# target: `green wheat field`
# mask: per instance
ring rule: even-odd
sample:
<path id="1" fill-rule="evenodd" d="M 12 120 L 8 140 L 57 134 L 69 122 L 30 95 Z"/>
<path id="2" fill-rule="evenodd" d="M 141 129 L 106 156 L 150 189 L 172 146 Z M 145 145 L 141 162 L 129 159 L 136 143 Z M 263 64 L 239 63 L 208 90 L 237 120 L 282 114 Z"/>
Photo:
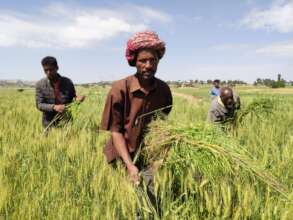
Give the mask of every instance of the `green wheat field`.
<path id="1" fill-rule="evenodd" d="M 173 88 L 174 96 L 174 106 L 168 120 L 155 122 L 151 125 L 149 134 L 145 138 L 146 148 L 141 152 L 150 163 L 163 158 L 162 149 L 169 149 L 168 154 L 164 156 L 164 163 L 157 173 L 155 180 L 155 186 L 157 198 L 157 207 L 152 206 L 147 198 L 144 187 L 135 187 L 128 181 L 127 174 L 121 165 L 116 171 L 106 164 L 102 151 L 109 134 L 98 129 L 108 88 L 96 87 L 87 88 L 77 87 L 78 93 L 88 97 L 81 105 L 72 105 L 69 110 L 74 120 L 63 128 L 55 128 L 45 137 L 41 123 L 41 114 L 35 107 L 35 89 L 25 89 L 22 93 L 12 88 L 0 88 L 0 219 L 213 219 L 293 219 L 293 88 L 275 89 L 243 86 L 235 88 L 242 100 L 242 109 L 238 112 L 237 125 L 233 128 L 228 125 L 221 127 L 212 126 L 206 122 L 207 112 L 210 105 L 209 88 L 204 86 L 197 88 Z M 187 99 L 177 94 L 184 94 L 193 99 Z"/>

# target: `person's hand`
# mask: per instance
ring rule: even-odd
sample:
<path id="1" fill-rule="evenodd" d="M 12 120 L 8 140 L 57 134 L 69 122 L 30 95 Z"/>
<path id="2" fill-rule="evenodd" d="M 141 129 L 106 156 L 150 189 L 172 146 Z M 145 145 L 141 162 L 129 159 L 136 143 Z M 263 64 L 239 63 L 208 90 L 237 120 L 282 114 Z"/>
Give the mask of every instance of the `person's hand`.
<path id="1" fill-rule="evenodd" d="M 127 168 L 128 174 L 131 182 L 135 184 L 135 185 L 139 185 L 140 182 L 139 171 L 137 167 L 135 165 L 131 164 L 132 165 L 128 165 Z"/>
<path id="2" fill-rule="evenodd" d="M 85 100 L 85 96 L 76 96 L 76 101 L 79 102 L 83 102 Z"/>
<path id="3" fill-rule="evenodd" d="M 65 105 L 54 105 L 54 110 L 59 113 L 60 113 L 64 112 L 65 108 Z"/>

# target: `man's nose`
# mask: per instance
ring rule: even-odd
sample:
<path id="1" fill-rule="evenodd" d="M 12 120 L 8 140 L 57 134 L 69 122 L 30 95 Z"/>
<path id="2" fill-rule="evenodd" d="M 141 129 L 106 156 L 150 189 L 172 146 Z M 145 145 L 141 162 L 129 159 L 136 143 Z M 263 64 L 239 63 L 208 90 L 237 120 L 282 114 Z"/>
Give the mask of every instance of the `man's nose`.
<path id="1" fill-rule="evenodd" d="M 147 69 L 151 69 L 153 66 L 153 64 L 149 61 L 146 62 L 146 67 Z"/>
<path id="2" fill-rule="evenodd" d="M 53 71 L 52 70 L 48 70 L 47 73 L 49 75 L 51 75 Z"/>

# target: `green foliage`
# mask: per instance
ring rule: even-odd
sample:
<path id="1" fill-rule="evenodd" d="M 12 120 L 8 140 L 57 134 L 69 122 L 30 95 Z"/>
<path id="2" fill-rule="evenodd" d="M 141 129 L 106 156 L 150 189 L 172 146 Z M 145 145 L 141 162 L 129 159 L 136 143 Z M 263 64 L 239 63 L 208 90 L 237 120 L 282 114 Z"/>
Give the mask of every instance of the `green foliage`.
<path id="1" fill-rule="evenodd" d="M 179 97 L 174 97 L 174 106 L 169 119 L 154 126 L 146 140 L 154 147 L 171 146 L 168 154 L 162 155 L 158 153 L 148 157 L 149 162 L 165 157 L 165 162 L 156 176 L 157 199 L 162 213 L 156 213 L 148 203 L 143 189 L 133 187 L 129 182 L 123 167 L 114 170 L 105 162 L 102 150 L 110 134 L 98 130 L 107 90 L 100 87 L 94 88 L 79 88 L 79 93 L 87 96 L 85 102 L 79 105 L 73 104 L 69 109 L 73 119 L 67 126 L 51 130 L 47 137 L 43 135 L 41 124 L 41 113 L 35 109 L 34 90 L 25 90 L 20 93 L 14 90 L 2 89 L 0 95 L 0 219 L 136 219 L 138 211 L 144 220 L 153 216 L 165 219 L 290 219 L 293 214 L 292 200 L 293 196 L 293 111 L 293 97 L 289 95 L 285 96 L 261 97 L 255 99 L 256 95 L 251 92 L 240 97 L 247 111 L 235 134 L 225 133 L 205 123 L 208 106 L 208 87 L 187 91 L 202 98 L 198 103 L 190 103 Z M 245 88 L 238 93 L 244 94 Z M 153 153 L 157 152 L 155 147 Z"/>
<path id="2" fill-rule="evenodd" d="M 281 74 L 278 74 L 278 78 L 277 80 L 267 79 L 262 79 L 258 78 L 254 83 L 254 85 L 262 85 L 267 86 L 271 88 L 284 88 L 286 86 L 286 82 L 285 80 L 281 78 Z"/>
<path id="3" fill-rule="evenodd" d="M 242 123 L 243 121 L 249 117 L 250 120 L 261 120 L 269 115 L 274 113 L 274 110 L 277 106 L 278 102 L 280 103 L 277 99 L 267 98 L 260 98 L 252 101 L 249 105 L 242 107 L 242 109 L 237 112 L 237 119 L 238 123 Z"/>
<path id="4" fill-rule="evenodd" d="M 171 202 L 178 202 L 178 197 L 184 205 L 203 207 L 202 210 L 196 210 L 199 218 L 214 218 L 224 216 L 234 218 L 241 204 L 247 195 L 242 195 L 242 189 L 248 190 L 252 196 L 249 201 L 256 205 L 250 212 L 249 217 L 260 218 L 260 213 L 266 213 L 263 199 L 268 199 L 274 201 L 274 196 L 278 196 L 280 199 L 284 200 L 283 207 L 290 201 L 286 187 L 282 184 L 253 158 L 245 148 L 240 145 L 216 127 L 204 124 L 190 123 L 189 125 L 173 124 L 169 121 L 152 123 L 151 132 L 146 138 L 145 142 L 146 146 L 142 152 L 147 160 L 151 162 L 157 161 L 165 157 L 164 169 L 160 172 L 167 173 L 169 178 L 159 184 L 163 185 L 166 184 L 172 187 L 168 192 Z M 194 208 L 187 211 L 185 219 L 194 212 Z M 166 148 L 170 149 L 168 157 L 163 153 Z M 207 204 L 207 199 L 215 200 L 214 204 Z M 242 218 L 248 217 L 244 211 L 240 216 Z M 271 195 L 267 197 L 268 190 L 270 190 Z M 229 205 L 225 204 L 225 199 L 229 201 Z M 229 193 L 225 192 L 229 188 Z"/>

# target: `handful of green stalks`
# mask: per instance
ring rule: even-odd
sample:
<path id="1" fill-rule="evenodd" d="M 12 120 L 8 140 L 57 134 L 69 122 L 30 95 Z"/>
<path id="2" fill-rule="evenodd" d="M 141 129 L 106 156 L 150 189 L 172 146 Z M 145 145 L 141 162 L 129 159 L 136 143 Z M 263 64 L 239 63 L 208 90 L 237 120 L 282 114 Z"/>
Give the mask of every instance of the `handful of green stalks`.
<path id="1" fill-rule="evenodd" d="M 90 112 L 88 110 L 89 106 L 87 105 L 91 102 L 96 102 L 97 106 L 101 104 L 102 100 L 104 99 L 104 95 L 103 92 L 96 91 L 96 89 L 94 89 L 89 91 L 86 95 L 86 100 L 83 102 L 74 101 L 68 104 L 66 104 L 65 111 L 62 113 L 57 113 L 54 118 L 49 125 L 45 128 L 44 133 L 46 133 L 48 129 L 54 125 L 56 123 L 58 123 L 58 126 L 62 127 L 71 124 L 67 122 L 71 122 L 75 124 L 75 126 L 74 126 L 76 130 L 84 128 L 94 131 L 92 132 L 96 132 L 98 128 L 96 124 L 95 117 L 97 109 L 93 108 Z M 98 97 L 98 100 L 95 98 Z"/>
<path id="2" fill-rule="evenodd" d="M 65 110 L 63 113 L 57 113 L 54 118 L 44 130 L 44 133 L 46 133 L 53 125 L 54 124 L 58 122 L 60 127 L 65 125 L 71 120 L 77 117 L 78 113 L 79 113 L 79 109 L 80 103 L 76 101 L 66 105 Z"/>
<path id="3" fill-rule="evenodd" d="M 278 100 L 275 100 L 271 98 L 260 98 L 254 100 L 248 105 L 239 111 L 237 113 L 237 119 L 238 123 L 241 123 L 249 117 L 254 119 L 256 118 L 258 119 L 262 119 L 262 117 L 265 117 L 270 114 L 274 114 L 273 113 L 276 107 Z"/>
<path id="4" fill-rule="evenodd" d="M 191 173 L 195 177 L 194 182 L 198 179 L 202 180 L 215 181 L 224 180 L 229 181 L 235 178 L 239 178 L 245 181 L 252 181 L 256 180 L 287 197 L 287 193 L 286 188 L 273 176 L 261 167 L 249 152 L 243 147 L 239 145 L 230 137 L 220 129 L 210 124 L 205 124 L 191 123 L 188 125 L 173 124 L 168 121 L 156 121 L 151 124 L 150 131 L 146 137 L 144 142 L 145 146 L 141 152 L 146 163 L 150 166 L 157 161 L 164 160 L 163 167 L 170 169 L 175 176 L 179 177 Z"/>
<path id="5" fill-rule="evenodd" d="M 291 205 L 290 194 L 285 186 L 281 183 L 271 174 L 240 144 L 221 129 L 210 124 L 200 123 L 191 123 L 188 125 L 182 125 L 168 120 L 165 121 L 156 121 L 151 124 L 149 133 L 145 137 L 144 146 L 141 151 L 141 155 L 147 165 L 152 166 L 158 161 L 164 161 L 157 173 L 156 178 L 156 184 L 157 194 L 161 203 L 161 208 L 165 214 L 164 218 L 168 219 L 171 216 L 178 215 L 187 219 L 223 219 L 227 218 L 232 219 L 266 219 L 274 216 L 280 216 L 284 207 Z"/>

